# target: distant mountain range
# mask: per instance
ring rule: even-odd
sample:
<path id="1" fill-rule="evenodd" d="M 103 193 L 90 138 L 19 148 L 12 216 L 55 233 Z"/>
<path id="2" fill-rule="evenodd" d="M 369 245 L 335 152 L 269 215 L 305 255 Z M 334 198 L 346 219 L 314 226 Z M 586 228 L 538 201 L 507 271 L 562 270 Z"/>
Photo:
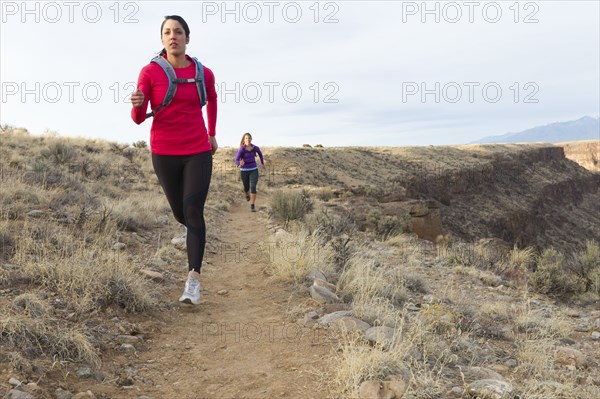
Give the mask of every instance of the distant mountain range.
<path id="1" fill-rule="evenodd" d="M 511 133 L 495 136 L 489 136 L 473 142 L 470 144 L 503 143 L 542 142 L 565 142 L 570 141 L 600 139 L 600 118 L 596 118 L 588 116 L 585 116 L 577 120 L 564 122 L 558 122 L 536 127 L 516 133 Z"/>

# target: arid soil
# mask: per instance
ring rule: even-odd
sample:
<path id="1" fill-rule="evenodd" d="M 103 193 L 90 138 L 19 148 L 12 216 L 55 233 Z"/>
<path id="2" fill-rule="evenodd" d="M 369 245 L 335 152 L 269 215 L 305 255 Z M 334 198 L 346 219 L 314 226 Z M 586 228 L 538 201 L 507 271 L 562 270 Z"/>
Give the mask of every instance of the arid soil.
<path id="1" fill-rule="evenodd" d="M 161 291 L 161 299 L 167 304 L 166 309 L 152 311 L 139 315 L 126 315 L 116 309 L 104 327 L 111 331 L 113 349 L 104 354 L 102 367 L 89 378 L 81 378 L 60 369 L 49 373 L 49 380 L 24 380 L 23 376 L 30 373 L 15 373 L 7 363 L 0 365 L 0 379 L 3 390 L 8 390 L 8 378 L 15 377 L 26 382 L 37 382 L 46 389 L 30 390 L 40 398 L 55 398 L 51 393 L 59 386 L 73 393 L 90 392 L 97 398 L 179 398 L 183 399 L 214 398 L 327 398 L 322 378 L 331 348 L 331 337 L 325 330 L 306 327 L 289 318 L 290 298 L 298 295 L 283 285 L 272 282 L 263 270 L 275 253 L 271 253 L 264 211 L 251 213 L 248 204 L 240 195 L 238 201 L 232 204 L 229 212 L 219 223 L 219 232 L 212 236 L 215 242 L 209 243 L 205 265 L 202 272 L 202 303 L 197 306 L 177 304 L 186 277 L 184 251 L 174 251 L 173 263 L 162 271 L 172 277 L 155 284 Z M 121 352 L 116 338 L 117 334 L 141 338 L 134 345 L 135 351 Z M 256 202 L 259 207 L 267 200 L 264 196 Z M 11 306 L 4 300 L 3 307 Z"/>
<path id="2" fill-rule="evenodd" d="M 27 310 L 14 305 L 16 298 L 31 292 L 44 304 L 50 325 L 74 327 L 90 335 L 100 363 L 72 362 L 46 351 L 43 341 L 38 348 L 2 345 L 0 360 L 0 395 L 12 390 L 18 382 L 37 399 L 122 398 L 126 399 L 343 398 L 330 388 L 340 338 L 332 331 L 302 322 L 308 312 L 329 313 L 307 293 L 310 282 L 297 286 L 275 282 L 265 271 L 280 253 L 274 249 L 274 218 L 268 214 L 269 197 L 277 188 L 310 190 L 319 209 L 350 212 L 360 231 L 355 240 L 374 235 L 372 211 L 389 216 L 405 214 L 424 231 L 444 240 L 456 238 L 475 245 L 483 239 L 507 247 L 559 248 L 569 254 L 586 240 L 600 240 L 600 175 L 581 167 L 553 145 L 509 145 L 401 148 L 265 148 L 269 169 L 261 178 L 257 213 L 250 212 L 231 164 L 235 150 L 223 147 L 217 155 L 207 209 L 208 243 L 202 274 L 202 303 L 196 307 L 177 304 L 186 276 L 186 253 L 168 243 L 179 231 L 141 150 L 129 160 L 138 180 L 102 173 L 99 177 L 93 164 L 84 182 L 97 185 L 84 188 L 86 192 L 129 203 L 125 211 L 112 204 L 113 214 L 102 214 L 102 203 L 84 200 L 85 195 L 68 195 L 84 189 L 65 174 L 28 175 L 13 183 L 14 172 L 32 169 L 31 142 L 21 139 L 3 149 L 1 210 L 0 305 L 2 322 Z M 510 280 L 473 267 L 450 267 L 445 259 L 435 257 L 435 251 L 407 256 L 408 246 L 379 237 L 372 244 L 375 261 L 399 268 L 417 283 L 401 306 L 410 315 L 432 317 L 447 311 L 463 330 L 423 331 L 423 349 L 440 343 L 440 354 L 457 350 L 458 365 L 482 365 L 497 371 L 518 387 L 530 367 L 524 354 L 537 338 L 546 345 L 543 370 L 557 370 L 565 394 L 560 398 L 574 399 L 579 392 L 593 392 L 600 384 L 596 372 L 600 363 L 598 298 L 592 295 L 571 302 L 529 292 Z M 39 284 L 19 271 L 40 248 L 20 246 L 20 241 L 44 233 L 43 226 L 58 236 L 65 229 L 71 237 L 93 225 L 102 216 L 120 218 L 117 233 L 106 241 L 126 243 L 123 255 L 137 272 L 152 271 L 154 280 L 142 277 L 155 302 L 147 310 L 132 313 L 113 302 L 85 314 L 77 314 L 77 306 L 63 303 L 76 295 L 68 287 Z M 444 397 L 466 398 L 455 364 L 438 371 L 448 380 L 436 381 L 431 370 L 414 368 L 408 398 L 425 398 L 458 388 Z M 585 369 L 553 363 L 554 346 L 576 347 L 587 355 Z M 559 332 L 521 342 L 523 334 L 549 320 L 560 320 Z M 462 336 L 444 349 L 441 340 L 451 332 Z M 112 148 L 116 160 L 126 159 L 126 150 Z M 118 213 L 137 212 L 138 220 L 125 219 Z M 49 236 L 48 246 L 65 238 Z M 424 393 L 429 380 L 433 395 Z M 518 324 L 515 316 L 529 320 Z"/>

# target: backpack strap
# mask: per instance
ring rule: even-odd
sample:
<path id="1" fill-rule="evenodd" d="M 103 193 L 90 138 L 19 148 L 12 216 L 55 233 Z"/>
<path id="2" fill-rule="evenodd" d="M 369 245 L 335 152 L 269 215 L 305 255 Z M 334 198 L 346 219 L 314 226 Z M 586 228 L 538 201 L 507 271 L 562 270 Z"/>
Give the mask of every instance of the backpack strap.
<path id="1" fill-rule="evenodd" d="M 151 113 L 146 114 L 146 118 L 152 117 L 159 111 L 166 106 L 170 104 L 174 97 L 176 92 L 177 88 L 176 84 L 179 83 L 175 72 L 172 66 L 166 59 L 159 55 L 155 57 L 150 61 L 159 65 L 163 69 L 167 76 L 169 83 L 168 88 L 162 103 L 155 109 Z"/>
<path id="2" fill-rule="evenodd" d="M 195 80 L 197 87 L 198 92 L 201 105 L 201 107 L 205 106 L 207 101 L 206 90 L 204 79 L 204 68 L 202 64 L 196 57 L 192 57 L 192 58 L 196 65 L 196 76 Z"/>
<path id="3" fill-rule="evenodd" d="M 204 66 L 194 57 L 192 57 L 196 66 L 196 76 L 192 79 L 177 78 L 175 71 L 170 63 L 163 57 L 159 55 L 153 58 L 151 61 L 159 65 L 163 69 L 167 76 L 169 83 L 168 88 L 162 103 L 155 109 L 151 112 L 146 114 L 146 118 L 152 117 L 159 111 L 166 106 L 170 104 L 174 97 L 177 89 L 177 84 L 184 83 L 196 83 L 201 106 L 202 108 L 206 103 L 206 90 L 204 82 Z"/>
<path id="4" fill-rule="evenodd" d="M 249 152 L 253 154 L 254 158 L 258 155 L 257 154 L 256 150 L 254 146 L 253 147 L 251 151 L 246 150 L 246 146 L 244 144 L 242 147 L 242 151 L 240 156 L 240 160 L 243 160 L 245 152 Z"/>

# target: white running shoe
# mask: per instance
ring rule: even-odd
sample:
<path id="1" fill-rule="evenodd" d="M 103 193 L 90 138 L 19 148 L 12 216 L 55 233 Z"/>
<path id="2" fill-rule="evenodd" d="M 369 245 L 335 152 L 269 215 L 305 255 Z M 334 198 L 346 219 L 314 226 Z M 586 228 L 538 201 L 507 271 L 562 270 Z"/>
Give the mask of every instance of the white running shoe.
<path id="1" fill-rule="evenodd" d="M 174 237 L 171 241 L 172 244 L 178 248 L 182 249 L 186 249 L 187 243 L 187 226 L 184 233 L 180 236 Z"/>
<path id="2" fill-rule="evenodd" d="M 188 304 L 192 304 L 196 305 L 200 303 L 200 294 L 201 286 L 199 281 L 196 277 L 189 276 L 186 282 L 184 291 L 182 295 L 179 299 L 180 302 Z"/>

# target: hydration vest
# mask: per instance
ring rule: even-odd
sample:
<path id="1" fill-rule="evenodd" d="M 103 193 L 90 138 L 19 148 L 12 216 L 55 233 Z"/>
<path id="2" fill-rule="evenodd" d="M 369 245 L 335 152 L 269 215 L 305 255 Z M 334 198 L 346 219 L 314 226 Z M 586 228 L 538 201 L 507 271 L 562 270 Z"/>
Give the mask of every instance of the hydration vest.
<path id="1" fill-rule="evenodd" d="M 174 97 L 177 89 L 177 85 L 183 83 L 196 83 L 197 88 L 200 100 L 201 108 L 206 104 L 206 90 L 204 80 L 204 67 L 195 57 L 191 57 L 196 66 L 196 76 L 192 79 L 187 79 L 177 78 L 175 71 L 171 64 L 163 57 L 160 55 L 153 58 L 151 61 L 159 65 L 165 72 L 169 81 L 168 89 L 162 102 L 158 107 L 151 112 L 146 114 L 146 118 L 152 117 L 159 111 L 166 106 L 170 104 Z"/>

